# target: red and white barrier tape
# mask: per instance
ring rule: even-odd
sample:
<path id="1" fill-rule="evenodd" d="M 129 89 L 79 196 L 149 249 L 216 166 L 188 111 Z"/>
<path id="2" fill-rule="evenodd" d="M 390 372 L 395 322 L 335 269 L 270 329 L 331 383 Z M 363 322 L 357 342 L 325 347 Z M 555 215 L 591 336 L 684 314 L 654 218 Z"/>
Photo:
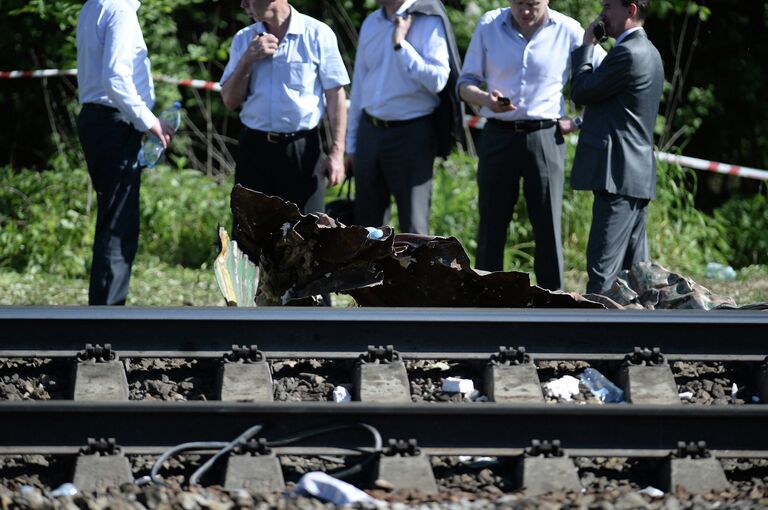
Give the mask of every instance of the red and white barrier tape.
<path id="1" fill-rule="evenodd" d="M 44 69 L 46 70 L 28 71 L 0 71 L 0 79 L 27 78 L 53 77 L 62 76 L 77 76 L 77 69 L 71 69 L 63 70 L 57 69 Z M 201 80 L 183 79 L 178 79 L 162 75 L 152 76 L 155 81 L 206 90 L 218 91 L 222 90 L 217 82 L 213 82 Z"/>
<path id="2" fill-rule="evenodd" d="M 741 177 L 762 180 L 768 180 L 768 171 L 764 170 L 712 161 L 704 160 L 696 158 L 671 154 L 663 152 L 656 152 L 657 159 L 660 161 L 677 164 L 684 167 L 730 175 L 735 175 Z M 482 129 L 486 123 L 486 118 L 479 116 L 473 116 L 465 115 L 465 122 L 468 127 L 478 129 Z"/>
<path id="3" fill-rule="evenodd" d="M 734 175 L 741 177 L 762 180 L 768 180 L 768 171 L 764 170 L 682 156 L 661 152 L 656 152 L 658 160 L 675 164 L 699 170 L 710 171 L 723 174 Z M 66 76 L 76 76 L 78 70 L 74 69 L 61 70 L 57 69 L 46 69 L 33 71 L 0 71 L 0 79 L 31 78 Z M 185 79 L 178 79 L 162 75 L 154 76 L 155 81 L 200 89 L 215 91 L 221 91 L 220 83 L 201 80 Z M 465 115 L 465 122 L 468 127 L 478 129 L 484 128 L 486 121 L 485 117 Z"/>

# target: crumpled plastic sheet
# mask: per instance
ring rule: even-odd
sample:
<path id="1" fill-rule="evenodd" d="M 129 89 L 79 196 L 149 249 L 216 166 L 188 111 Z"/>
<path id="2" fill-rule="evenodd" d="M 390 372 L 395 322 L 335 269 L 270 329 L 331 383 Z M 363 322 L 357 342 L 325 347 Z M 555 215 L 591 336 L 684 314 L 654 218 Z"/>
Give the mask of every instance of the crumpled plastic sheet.
<path id="1" fill-rule="evenodd" d="M 570 375 L 566 375 L 560 378 L 542 384 L 542 388 L 546 396 L 562 399 L 569 402 L 573 397 L 579 393 L 579 379 Z"/>
<path id="2" fill-rule="evenodd" d="M 370 228 L 356 226 L 346 226 L 321 213 L 303 215 L 295 204 L 236 185 L 232 192 L 231 205 L 234 221 L 233 239 L 252 261 L 258 261 L 261 280 L 255 303 L 263 305 L 317 304 L 316 295 L 334 292 L 348 293 L 362 306 L 604 308 L 602 303 L 583 298 L 580 294 L 547 290 L 531 285 L 527 272 L 485 272 L 471 269 L 469 256 L 455 237 L 438 237 L 409 234 L 395 234 L 390 226 L 379 227 L 372 236 Z"/>
<path id="3" fill-rule="evenodd" d="M 321 500 L 331 502 L 338 506 L 347 505 L 351 505 L 359 503 L 373 504 L 379 501 L 371 497 L 367 493 L 348 483 L 330 476 L 322 472 L 309 472 L 302 476 L 295 488 L 295 493 L 300 494 L 308 494 Z"/>

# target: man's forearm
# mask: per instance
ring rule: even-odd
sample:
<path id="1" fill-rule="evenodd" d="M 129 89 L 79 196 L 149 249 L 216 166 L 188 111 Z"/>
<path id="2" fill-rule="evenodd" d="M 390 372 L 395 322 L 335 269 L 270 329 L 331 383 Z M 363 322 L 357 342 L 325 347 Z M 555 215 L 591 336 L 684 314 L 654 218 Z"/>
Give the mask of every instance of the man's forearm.
<path id="1" fill-rule="evenodd" d="M 253 63 L 242 57 L 232 76 L 222 85 L 221 94 L 224 105 L 231 110 L 236 110 L 241 106 L 246 97 Z"/>
<path id="2" fill-rule="evenodd" d="M 347 117 L 346 94 L 343 87 L 339 87 L 325 91 L 327 107 L 332 136 L 332 143 L 329 149 L 329 153 L 333 155 L 343 156 L 345 145 L 345 138 L 347 123 Z"/>
<path id="3" fill-rule="evenodd" d="M 463 100 L 468 103 L 477 106 L 488 106 L 489 93 L 481 89 L 476 85 L 469 83 L 465 83 L 460 86 L 460 95 Z"/>

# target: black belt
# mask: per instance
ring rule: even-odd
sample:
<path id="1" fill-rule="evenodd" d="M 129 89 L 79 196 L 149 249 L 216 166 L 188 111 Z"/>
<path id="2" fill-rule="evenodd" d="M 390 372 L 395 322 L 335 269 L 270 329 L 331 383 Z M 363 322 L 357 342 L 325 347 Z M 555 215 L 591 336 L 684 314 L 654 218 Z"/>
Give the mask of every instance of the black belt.
<path id="1" fill-rule="evenodd" d="M 286 144 L 305 137 L 312 133 L 316 132 L 317 128 L 287 133 L 273 132 L 268 132 L 249 128 L 249 131 L 260 137 L 262 137 L 271 143 L 280 144 Z"/>
<path id="2" fill-rule="evenodd" d="M 363 110 L 363 116 L 372 124 L 376 127 L 384 128 L 388 128 L 406 125 L 417 122 L 431 116 L 431 115 L 422 116 L 410 119 L 404 120 L 387 120 L 379 119 L 370 115 L 367 111 Z"/>
<path id="3" fill-rule="evenodd" d="M 555 125 L 556 121 L 551 119 L 543 120 L 526 120 L 506 121 L 495 118 L 489 118 L 488 122 L 492 124 L 513 130 L 515 132 L 530 132 L 542 129 L 546 129 Z"/>
<path id="4" fill-rule="evenodd" d="M 82 103 L 82 110 L 97 110 L 113 112 L 120 112 L 117 108 L 97 103 Z"/>

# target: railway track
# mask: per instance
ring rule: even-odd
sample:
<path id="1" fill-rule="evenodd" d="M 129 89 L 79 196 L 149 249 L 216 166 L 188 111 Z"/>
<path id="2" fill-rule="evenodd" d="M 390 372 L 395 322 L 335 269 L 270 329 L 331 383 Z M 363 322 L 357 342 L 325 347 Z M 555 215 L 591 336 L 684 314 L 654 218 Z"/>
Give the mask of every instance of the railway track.
<path id="1" fill-rule="evenodd" d="M 414 473 L 425 467 L 416 460 L 439 456 L 478 455 L 516 459 L 518 484 L 538 492 L 574 488 L 571 463 L 563 476 L 561 463 L 576 457 L 660 458 L 669 463 L 663 484 L 673 489 L 676 482 L 699 492 L 717 488 L 725 478 L 717 458 L 768 458 L 768 405 L 756 404 L 737 406 L 680 406 L 680 400 L 658 404 L 642 395 L 670 390 L 657 379 L 672 378 L 668 363 L 697 361 L 741 364 L 752 369 L 756 390 L 768 385 L 761 365 L 768 354 L 768 313 L 739 311 L 621 312 L 518 310 L 420 310 L 212 309 L 0 308 L 0 358 L 72 360 L 74 380 L 94 366 L 112 363 L 118 373 L 125 373 L 119 359 L 190 358 L 212 361 L 233 355 L 233 345 L 258 346 L 258 350 L 245 348 L 228 365 L 244 366 L 284 359 L 320 359 L 355 364 L 354 393 L 363 402 L 229 402 L 222 400 L 202 402 L 95 402 L 81 398 L 47 401 L 0 402 L 0 456 L 45 455 L 82 458 L 89 438 L 114 438 L 121 455 L 157 455 L 177 444 L 193 441 L 229 441 L 256 424 L 263 427 L 258 436 L 268 442 L 322 428 L 365 424 L 376 429 L 383 439 L 398 441 L 388 453 L 403 461 L 396 473 Z M 616 366 L 630 404 L 600 405 L 551 405 L 501 390 L 531 383 L 531 361 L 576 360 Z M 497 398 L 485 404 L 462 402 L 439 405 L 410 402 L 404 360 L 442 360 L 485 365 L 483 388 Z M 366 430 L 323 434 L 292 445 L 274 444 L 270 455 L 333 456 L 351 457 L 372 451 Z M 97 488 L 109 481 L 94 473 L 85 481 L 80 483 Z M 659 348 L 664 357 L 647 350 L 631 358 L 636 346 Z M 251 375 L 239 375 L 228 383 L 250 385 Z M 378 478 L 399 476 L 379 466 Z M 114 371 L 105 379 L 97 377 L 90 384 L 97 387 L 115 375 Z M 398 400 L 389 397 L 402 389 L 403 377 L 406 395 Z M 222 392 L 228 378 L 220 369 L 218 376 Z M 369 345 L 393 345 L 395 350 L 369 349 Z M 499 351 L 499 346 L 525 346 L 523 350 Z M 399 486 L 420 476 L 400 476 Z M 543 487 L 535 481 L 544 478 L 555 481 Z M 234 474 L 223 483 L 232 487 Z M 106 357 L 102 348 L 110 343 Z"/>

